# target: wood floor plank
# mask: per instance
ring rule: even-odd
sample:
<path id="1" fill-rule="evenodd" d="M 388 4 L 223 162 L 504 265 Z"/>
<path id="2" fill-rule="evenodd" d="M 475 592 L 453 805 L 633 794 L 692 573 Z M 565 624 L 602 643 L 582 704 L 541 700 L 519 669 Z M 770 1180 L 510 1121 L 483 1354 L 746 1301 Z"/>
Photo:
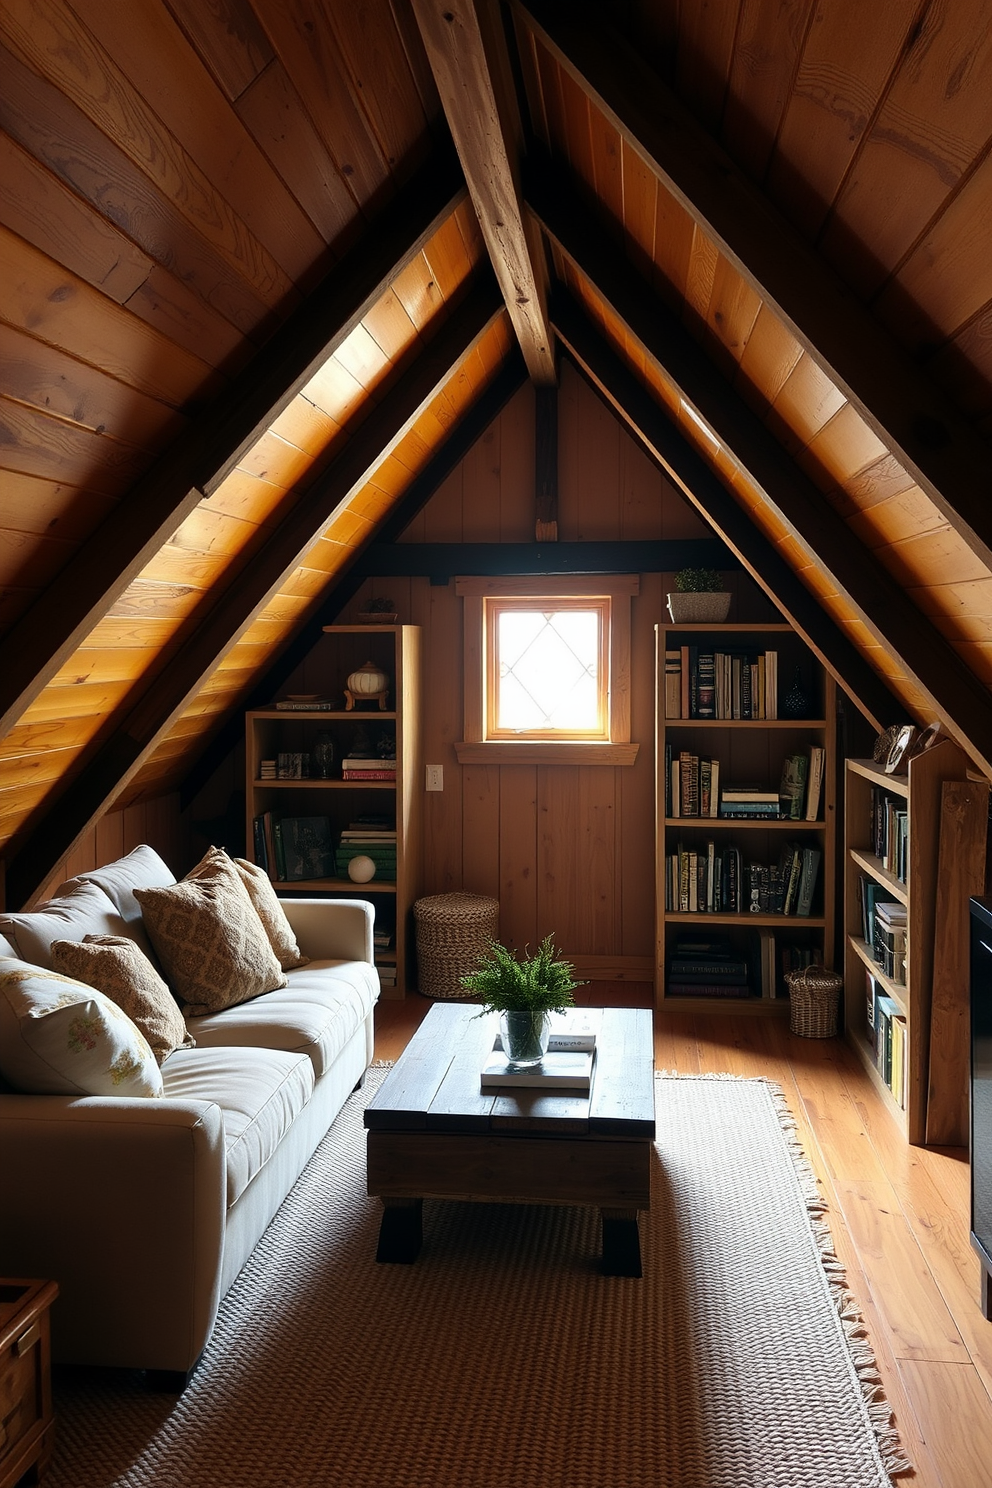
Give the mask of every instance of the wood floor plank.
<path id="1" fill-rule="evenodd" d="M 972 1365 L 903 1359 L 900 1368 L 939 1472 L 938 1482 L 945 1488 L 975 1488 L 989 1483 L 991 1475 L 988 1424 L 990 1407 L 989 1398 Z"/>

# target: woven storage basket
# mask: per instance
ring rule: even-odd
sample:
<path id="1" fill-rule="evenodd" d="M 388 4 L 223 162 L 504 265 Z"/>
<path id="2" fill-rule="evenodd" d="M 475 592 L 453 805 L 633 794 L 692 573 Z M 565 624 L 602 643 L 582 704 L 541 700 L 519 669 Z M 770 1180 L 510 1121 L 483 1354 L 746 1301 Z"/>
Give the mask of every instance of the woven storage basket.
<path id="1" fill-rule="evenodd" d="M 837 1017 L 840 993 L 843 985 L 842 976 L 818 966 L 810 966 L 800 971 L 788 973 L 785 979 L 788 987 L 790 1000 L 790 1028 L 793 1033 L 807 1038 L 826 1038 L 837 1034 Z"/>
<path id="2" fill-rule="evenodd" d="M 498 935 L 499 902 L 494 898 L 457 892 L 421 898 L 414 903 L 418 973 L 418 990 L 422 995 L 439 999 L 463 999 L 468 995 L 459 978 L 475 969 L 480 957 Z"/>

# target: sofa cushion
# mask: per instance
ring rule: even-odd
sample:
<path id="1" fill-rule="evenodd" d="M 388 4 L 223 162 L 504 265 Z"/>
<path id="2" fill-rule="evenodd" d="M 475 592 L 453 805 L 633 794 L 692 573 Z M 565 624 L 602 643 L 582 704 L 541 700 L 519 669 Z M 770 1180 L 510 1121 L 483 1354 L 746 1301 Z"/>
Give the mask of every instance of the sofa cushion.
<path id="1" fill-rule="evenodd" d="M 12 941 L 20 958 L 48 969 L 52 968 L 51 945 L 54 940 L 82 940 L 87 934 L 110 935 L 124 935 L 128 933 L 127 925 L 105 892 L 97 885 L 79 881 L 65 893 L 39 904 L 29 911 L 0 914 L 0 933 Z"/>
<path id="2" fill-rule="evenodd" d="M 114 1002 L 92 987 L 24 961 L 7 960 L 0 963 L 0 1067 L 6 1080 L 18 1091 L 34 1094 L 155 1097 L 163 1094 L 163 1080 L 153 1053 L 140 1030 Z"/>
<path id="3" fill-rule="evenodd" d="M 212 1101 L 221 1108 L 224 1118 L 227 1165 L 227 1205 L 233 1205 L 270 1158 L 310 1099 L 314 1084 L 312 1066 L 307 1058 L 274 1050 L 195 1047 L 174 1052 L 162 1070 L 166 1097 Z"/>
<path id="4" fill-rule="evenodd" d="M 100 990 L 128 1015 L 145 1036 L 160 1065 L 175 1049 L 193 1044 L 182 1014 L 169 988 L 137 944 L 127 936 L 87 936 L 82 942 L 56 941 L 51 944 L 54 970 Z"/>
<path id="5" fill-rule="evenodd" d="M 189 1017 L 213 1012 L 286 985 L 285 977 L 246 890 L 233 865 L 224 873 L 218 869 L 207 879 L 186 879 L 172 886 L 135 890 L 135 896 L 142 908 L 146 928 L 170 986 Z"/>
<path id="6" fill-rule="evenodd" d="M 186 877 L 191 878 L 210 877 L 217 862 L 234 867 L 246 889 L 282 969 L 286 970 L 307 964 L 308 959 L 300 950 L 294 933 L 267 873 L 256 865 L 241 858 L 231 858 L 223 848 L 211 847 L 197 866 Z"/>
<path id="7" fill-rule="evenodd" d="M 142 918 L 140 906 L 134 896 L 134 890 L 138 888 L 170 886 L 176 882 L 174 875 L 159 855 L 148 845 L 139 845 L 128 854 L 102 867 L 82 873 L 70 880 L 59 889 L 60 894 L 82 882 L 95 884 L 106 893 L 121 916 L 129 926 L 140 924 Z"/>
<path id="8" fill-rule="evenodd" d="M 363 962 L 314 962 L 288 973 L 287 986 L 255 1001 L 191 1020 L 189 1028 L 199 1046 L 235 1045 L 285 1050 L 308 1055 L 313 1065 L 316 1079 L 322 1077 L 374 1006 L 378 989 L 374 968 Z"/>

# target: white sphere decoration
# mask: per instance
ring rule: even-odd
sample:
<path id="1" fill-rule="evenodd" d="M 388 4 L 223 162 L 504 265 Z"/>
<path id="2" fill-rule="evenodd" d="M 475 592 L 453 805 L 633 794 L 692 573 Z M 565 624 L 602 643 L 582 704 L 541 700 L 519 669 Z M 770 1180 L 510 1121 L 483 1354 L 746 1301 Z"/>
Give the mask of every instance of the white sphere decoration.
<path id="1" fill-rule="evenodd" d="M 352 858 L 348 865 L 348 876 L 352 881 L 360 883 L 368 882 L 374 877 L 376 870 L 376 865 L 370 857 L 363 855 L 359 855 Z"/>

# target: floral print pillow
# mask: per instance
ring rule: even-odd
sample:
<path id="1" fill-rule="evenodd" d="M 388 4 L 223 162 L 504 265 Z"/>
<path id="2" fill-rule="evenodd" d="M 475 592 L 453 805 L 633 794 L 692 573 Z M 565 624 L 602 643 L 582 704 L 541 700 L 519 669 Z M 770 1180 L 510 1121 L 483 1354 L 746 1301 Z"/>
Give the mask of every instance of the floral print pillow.
<path id="1" fill-rule="evenodd" d="M 132 1020 L 110 999 L 92 987 L 22 961 L 8 959 L 0 963 L 0 1071 L 9 1084 L 18 1091 L 41 1094 L 159 1097 L 163 1094 L 162 1075 L 150 1045 Z"/>

